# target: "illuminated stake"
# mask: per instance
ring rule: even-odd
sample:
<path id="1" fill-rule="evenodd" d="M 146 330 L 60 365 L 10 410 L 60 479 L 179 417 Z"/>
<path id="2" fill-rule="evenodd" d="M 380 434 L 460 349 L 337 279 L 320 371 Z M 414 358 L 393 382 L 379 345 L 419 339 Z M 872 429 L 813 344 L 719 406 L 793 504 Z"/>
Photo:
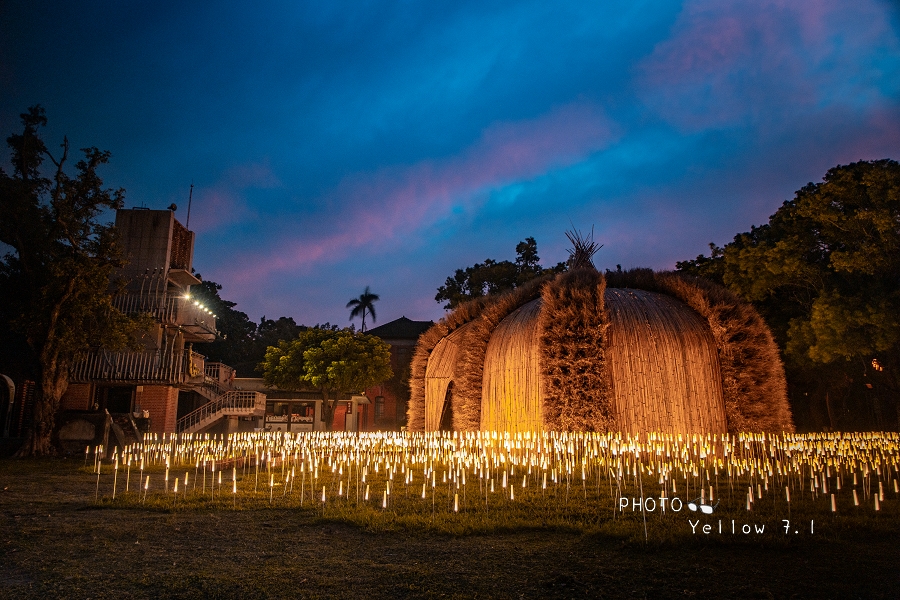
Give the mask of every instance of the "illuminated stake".
<path id="1" fill-rule="evenodd" d="M 114 483 L 112 497 L 113 501 L 115 499 L 116 491 L 117 476 L 118 470 L 118 460 L 116 459 L 114 466 Z"/>

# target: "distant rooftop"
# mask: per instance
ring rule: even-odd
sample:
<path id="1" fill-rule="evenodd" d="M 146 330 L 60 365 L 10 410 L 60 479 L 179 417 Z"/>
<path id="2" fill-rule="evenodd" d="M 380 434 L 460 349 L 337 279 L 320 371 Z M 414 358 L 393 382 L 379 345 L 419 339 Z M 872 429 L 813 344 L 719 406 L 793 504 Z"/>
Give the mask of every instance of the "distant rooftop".
<path id="1" fill-rule="evenodd" d="M 434 325 L 434 321 L 413 321 L 404 316 L 400 318 L 366 331 L 367 334 L 376 336 L 386 340 L 391 339 L 402 339 L 417 340 L 420 335 Z"/>

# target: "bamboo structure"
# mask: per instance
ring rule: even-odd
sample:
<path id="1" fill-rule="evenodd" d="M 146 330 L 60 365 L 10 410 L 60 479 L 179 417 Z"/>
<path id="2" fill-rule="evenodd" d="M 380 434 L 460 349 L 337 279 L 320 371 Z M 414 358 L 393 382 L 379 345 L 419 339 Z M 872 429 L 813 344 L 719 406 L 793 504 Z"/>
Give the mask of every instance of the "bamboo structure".
<path id="1" fill-rule="evenodd" d="M 605 278 L 592 267 L 573 270 L 560 275 L 546 285 L 542 292 L 543 306 L 540 316 L 541 340 L 541 366 L 544 383 L 543 421 L 545 429 L 568 431 L 607 431 L 616 429 L 611 386 L 606 368 L 605 347 L 604 342 L 608 321 L 604 300 Z"/>
<path id="2" fill-rule="evenodd" d="M 621 430 L 631 433 L 726 433 L 726 422 L 719 364 L 714 339 L 706 322 L 685 304 L 669 296 L 641 290 L 606 288 L 605 299 L 611 323 L 607 331 L 606 354 L 613 389 L 616 420 Z"/>
<path id="3" fill-rule="evenodd" d="M 428 362 L 425 375 L 425 430 L 430 431 L 436 431 L 441 429 L 442 421 L 446 421 L 448 413 L 451 419 L 453 412 L 453 395 L 454 381 L 457 375 L 458 358 L 461 344 L 472 326 L 471 322 L 458 328 L 446 337 L 440 340 L 434 349 Z"/>
<path id="4" fill-rule="evenodd" d="M 670 272 L 655 272 L 649 269 L 635 269 L 627 271 L 606 273 L 610 286 L 655 291 L 681 300 L 706 320 L 715 341 L 720 367 L 728 432 L 794 432 L 794 427 L 787 395 L 787 387 L 780 353 L 770 330 L 754 307 L 726 289 L 704 279 Z"/>
<path id="5" fill-rule="evenodd" d="M 491 430 L 515 432 L 541 430 L 543 399 L 539 354 L 539 334 L 538 319 L 542 300 L 538 298 L 523 305 L 499 323 L 490 339 L 486 352 L 482 391 L 481 430 Z"/>
<path id="6" fill-rule="evenodd" d="M 422 336 L 414 361 L 408 425 L 414 430 L 583 431 L 621 431 L 636 435 L 649 432 L 713 434 L 741 431 L 793 432 L 793 425 L 787 399 L 783 368 L 771 333 L 753 308 L 716 284 L 675 274 L 640 270 L 602 274 L 588 266 L 524 285 L 512 292 L 465 306 Z"/>

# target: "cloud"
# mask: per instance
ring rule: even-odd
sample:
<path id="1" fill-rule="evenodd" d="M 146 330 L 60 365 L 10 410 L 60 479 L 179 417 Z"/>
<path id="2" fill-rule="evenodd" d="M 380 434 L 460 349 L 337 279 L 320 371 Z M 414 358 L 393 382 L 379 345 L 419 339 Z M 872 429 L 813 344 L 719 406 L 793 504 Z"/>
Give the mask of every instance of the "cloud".
<path id="1" fill-rule="evenodd" d="M 885 56 L 896 55 L 900 45 L 882 8 L 870 1 L 846 3 L 835 0 L 818 0 L 799 3 L 780 0 L 757 2 L 703 0 L 687 3 L 673 26 L 670 37 L 658 43 L 651 55 L 636 68 L 641 98 L 662 117 L 687 132 L 748 123 L 790 121 L 795 114 L 814 112 L 832 103 L 869 104 L 874 94 L 886 97 L 899 90 L 893 76 L 897 74 L 896 61 Z M 877 68 L 882 61 L 890 61 L 889 69 Z"/>
<path id="2" fill-rule="evenodd" d="M 299 227 L 301 239 L 291 238 L 280 239 L 265 255 L 243 256 L 235 276 L 238 281 L 247 282 L 266 274 L 287 269 L 309 271 L 318 263 L 340 261 L 363 247 L 375 249 L 392 245 L 400 235 L 405 236 L 439 222 L 454 213 L 475 211 L 485 200 L 485 192 L 519 180 L 533 178 L 553 169 L 571 165 L 615 140 L 615 127 L 597 107 L 585 102 L 575 102 L 532 120 L 495 124 L 484 130 L 479 140 L 456 156 L 440 159 L 427 159 L 410 166 L 383 168 L 374 172 L 355 174 L 344 179 L 322 203 L 330 211 L 315 217 L 316 227 Z M 336 216 L 334 207 L 341 207 Z"/>
<path id="3" fill-rule="evenodd" d="M 253 214 L 246 196 L 249 190 L 270 189 L 281 187 L 280 182 L 266 161 L 239 165 L 229 168 L 214 184 L 207 186 L 196 186 L 194 190 L 193 217 L 190 224 L 191 229 L 203 233 L 211 232 L 228 225 L 252 219 Z"/>

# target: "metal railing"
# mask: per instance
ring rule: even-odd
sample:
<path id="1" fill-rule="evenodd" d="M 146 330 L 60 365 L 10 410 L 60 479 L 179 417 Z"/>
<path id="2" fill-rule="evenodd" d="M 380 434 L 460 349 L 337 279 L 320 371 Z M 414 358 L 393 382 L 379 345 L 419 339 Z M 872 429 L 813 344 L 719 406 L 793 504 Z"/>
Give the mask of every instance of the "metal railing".
<path id="1" fill-rule="evenodd" d="M 124 292 L 113 298 L 113 305 L 126 314 L 132 314 L 141 313 L 150 315 L 162 323 L 191 326 L 196 326 L 211 334 L 216 334 L 216 321 L 213 315 L 199 306 L 192 299 L 181 296 L 173 296 L 165 292 L 147 291 Z"/>
<path id="2" fill-rule="evenodd" d="M 176 432 L 183 432 L 211 418 L 223 413 L 235 415 L 240 414 L 250 415 L 258 411 L 264 411 L 266 396 L 258 392 L 232 390 L 224 393 L 221 397 L 206 404 L 179 419 L 176 424 Z"/>
<path id="3" fill-rule="evenodd" d="M 207 362 L 205 368 L 207 377 L 223 382 L 227 381 L 232 378 L 235 370 L 231 367 L 221 362 Z"/>
<path id="4" fill-rule="evenodd" d="M 77 382 L 104 381 L 168 383 L 173 384 L 183 383 L 191 374 L 191 354 L 189 350 L 177 350 L 144 352 L 124 351 L 112 352 L 97 350 L 90 352 L 81 360 L 75 363 L 69 381 Z"/>
<path id="5" fill-rule="evenodd" d="M 178 298 L 166 295 L 166 293 L 126 292 L 113 298 L 113 305 L 124 313 L 129 314 L 141 313 L 150 315 L 159 321 L 165 323 L 175 323 L 179 313 Z"/>

